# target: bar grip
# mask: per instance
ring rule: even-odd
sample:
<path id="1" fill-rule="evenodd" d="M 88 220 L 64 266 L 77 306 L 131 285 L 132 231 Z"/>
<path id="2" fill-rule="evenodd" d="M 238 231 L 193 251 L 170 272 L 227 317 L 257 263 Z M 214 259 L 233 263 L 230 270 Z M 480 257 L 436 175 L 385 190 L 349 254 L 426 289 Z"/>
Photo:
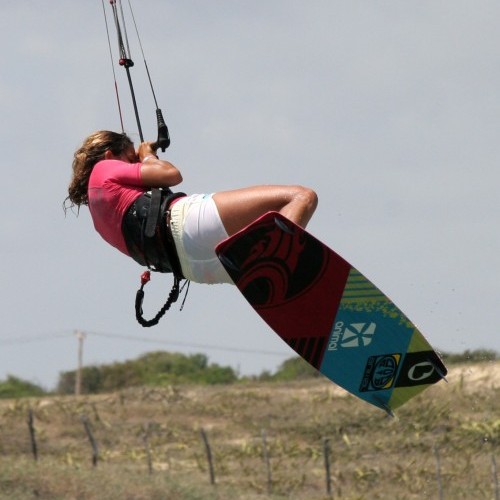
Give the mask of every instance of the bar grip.
<path id="1" fill-rule="evenodd" d="M 155 150 L 159 149 L 163 152 L 168 148 L 170 144 L 170 140 L 168 128 L 164 120 L 161 109 L 157 108 L 156 111 L 158 127 L 158 137 L 156 142 L 152 144 L 152 149 Z"/>

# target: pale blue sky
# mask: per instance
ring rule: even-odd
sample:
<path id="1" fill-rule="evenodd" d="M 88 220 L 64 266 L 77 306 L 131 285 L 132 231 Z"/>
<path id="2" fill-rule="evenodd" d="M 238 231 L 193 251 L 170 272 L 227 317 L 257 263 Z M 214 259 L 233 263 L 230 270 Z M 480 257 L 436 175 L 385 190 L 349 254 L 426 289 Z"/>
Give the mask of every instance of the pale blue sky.
<path id="1" fill-rule="evenodd" d="M 132 3 L 157 96 L 170 129 L 172 144 L 164 155 L 183 171 L 185 192 L 207 192 L 262 183 L 299 183 L 315 188 L 321 201 L 309 230 L 348 260 L 396 302 L 436 348 L 452 351 L 480 348 L 500 349 L 500 336 L 496 325 L 499 297 L 500 251 L 498 185 L 500 110 L 500 3 L 492 1 L 422 0 L 394 1 L 278 0 L 254 2 L 146 0 Z M 98 129 L 120 129 L 101 1 L 74 2 L 43 0 L 1 3 L 0 36 L 3 49 L 0 83 L 0 102 L 4 184 L 1 200 L 0 380 L 9 373 L 53 388 L 60 371 L 76 368 L 76 328 L 88 332 L 83 361 L 89 364 L 126 360 L 156 348 L 208 354 L 210 361 L 233 366 L 245 374 L 271 370 L 293 353 L 254 313 L 234 287 L 192 285 L 184 311 L 175 307 L 156 328 L 145 330 L 135 322 L 133 304 L 142 269 L 99 239 L 84 208 L 79 218 L 62 213 L 73 153 L 87 134 Z M 128 26 L 135 68 L 131 68 L 146 138 L 156 138 L 154 107 L 132 25 Z M 156 274 L 146 293 L 145 313 L 152 316 L 162 304 L 170 288 L 170 278 Z M 123 68 L 116 67 L 126 131 L 138 139 Z M 117 55 L 114 28 L 110 25 L 115 59 Z"/>

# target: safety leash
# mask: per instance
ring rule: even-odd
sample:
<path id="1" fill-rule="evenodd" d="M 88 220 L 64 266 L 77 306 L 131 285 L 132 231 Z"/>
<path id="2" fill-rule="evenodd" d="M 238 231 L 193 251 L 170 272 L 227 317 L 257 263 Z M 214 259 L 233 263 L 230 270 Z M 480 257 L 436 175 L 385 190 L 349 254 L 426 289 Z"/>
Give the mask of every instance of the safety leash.
<path id="1" fill-rule="evenodd" d="M 137 321 L 144 327 L 150 327 L 156 325 L 166 312 L 166 311 L 170 309 L 171 305 L 176 302 L 179 296 L 180 284 L 180 279 L 174 276 L 174 283 L 170 292 L 167 300 L 163 307 L 159 311 L 154 318 L 148 320 L 144 319 L 142 306 L 144 298 L 144 287 L 150 280 L 150 271 L 146 271 L 141 276 L 141 286 L 136 295 L 135 305 L 136 317 Z"/>
<path id="2" fill-rule="evenodd" d="M 160 320 L 166 312 L 170 309 L 171 305 L 177 301 L 185 286 L 187 285 L 186 291 L 180 310 L 182 310 L 189 290 L 190 281 L 186 280 L 184 284 L 180 287 L 181 279 L 174 275 L 174 283 L 167 300 L 163 307 L 159 311 L 154 318 L 147 320 L 144 317 L 142 308 L 144 297 L 144 286 L 151 280 L 150 271 L 145 271 L 141 276 L 141 286 L 136 295 L 135 305 L 136 317 L 137 321 L 144 327 L 148 327 L 155 326 Z"/>

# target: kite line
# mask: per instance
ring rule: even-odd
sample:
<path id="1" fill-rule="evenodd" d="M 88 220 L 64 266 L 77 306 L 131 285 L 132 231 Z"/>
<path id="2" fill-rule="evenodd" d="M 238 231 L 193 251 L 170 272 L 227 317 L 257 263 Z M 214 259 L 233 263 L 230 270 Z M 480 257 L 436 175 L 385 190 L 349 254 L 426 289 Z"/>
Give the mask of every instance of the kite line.
<path id="1" fill-rule="evenodd" d="M 139 135 L 141 143 L 144 142 L 144 138 L 139 113 L 135 92 L 130 70 L 134 65 L 131 55 L 123 8 L 121 0 L 109 0 L 111 7 L 117 36 L 119 56 L 118 62 L 126 71 L 127 78 Z M 137 25 L 130 0 L 128 0 L 128 4 L 141 52 L 156 109 L 156 114 L 158 133 L 157 141 L 152 144 L 152 150 L 160 149 L 164 152 L 170 145 L 170 140 L 169 131 L 158 104 L 148 65 L 145 56 Z M 104 0 L 101 0 L 102 4 L 111 61 L 115 89 L 122 132 L 124 131 L 123 117 L 114 65 L 113 53 L 111 46 L 111 41 Z"/>

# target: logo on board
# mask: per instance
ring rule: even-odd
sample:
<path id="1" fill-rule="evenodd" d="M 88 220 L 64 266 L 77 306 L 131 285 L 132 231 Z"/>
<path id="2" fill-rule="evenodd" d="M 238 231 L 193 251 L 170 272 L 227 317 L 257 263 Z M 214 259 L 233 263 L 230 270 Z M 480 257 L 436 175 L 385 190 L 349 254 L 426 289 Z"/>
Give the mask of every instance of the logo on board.
<path id="1" fill-rule="evenodd" d="M 352 348 L 365 347 L 371 344 L 375 334 L 376 329 L 376 325 L 374 322 L 352 323 L 346 325 L 343 321 L 338 321 L 335 326 L 328 345 L 328 351 L 335 351 L 341 348 Z"/>
<path id="2" fill-rule="evenodd" d="M 433 351 L 420 351 L 406 354 L 404 361 L 402 364 L 401 372 L 396 384 L 397 387 L 409 387 L 430 384 L 438 382 L 445 375 L 440 373 L 438 368 L 441 362 Z M 443 370 L 446 370 L 443 365 Z"/>
<path id="3" fill-rule="evenodd" d="M 377 356 L 370 356 L 366 365 L 362 381 L 360 387 L 360 392 L 377 391 L 389 389 L 393 386 L 401 357 L 401 353 L 390 354 Z"/>

